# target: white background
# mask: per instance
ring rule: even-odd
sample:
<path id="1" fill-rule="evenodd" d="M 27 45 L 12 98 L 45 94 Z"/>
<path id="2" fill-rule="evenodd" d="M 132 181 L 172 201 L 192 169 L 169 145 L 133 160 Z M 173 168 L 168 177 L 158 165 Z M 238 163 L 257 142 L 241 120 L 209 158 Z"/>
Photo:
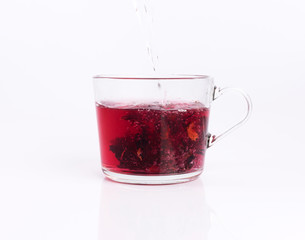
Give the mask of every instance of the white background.
<path id="1" fill-rule="evenodd" d="M 154 13 L 154 46 L 159 56 L 158 71 L 173 73 L 208 74 L 221 86 L 238 86 L 247 91 L 252 98 L 254 107 L 253 114 L 248 123 L 209 150 L 206 158 L 205 171 L 199 180 L 187 184 L 153 187 L 118 184 L 105 180 L 101 173 L 92 84 L 92 76 L 101 73 L 151 73 L 151 64 L 146 52 L 145 37 L 140 26 L 131 0 L 98 1 L 62 0 L 1 0 L 0 5 L 0 239 L 28 239 L 32 240 L 63 239 L 206 239 L 210 240 L 229 239 L 284 239 L 305 240 L 305 156 L 304 152 L 305 54 L 305 6 L 303 0 L 259 0 L 255 1 L 195 0 L 182 1 L 166 0 L 151 1 Z M 213 104 L 210 130 L 214 133 L 220 132 L 242 116 L 245 107 L 237 97 L 227 96 Z"/>

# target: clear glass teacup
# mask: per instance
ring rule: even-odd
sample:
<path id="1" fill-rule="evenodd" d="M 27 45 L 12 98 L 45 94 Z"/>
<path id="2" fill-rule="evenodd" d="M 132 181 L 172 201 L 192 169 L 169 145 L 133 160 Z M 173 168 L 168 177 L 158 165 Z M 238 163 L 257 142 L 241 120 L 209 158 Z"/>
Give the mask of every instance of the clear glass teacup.
<path id="1" fill-rule="evenodd" d="M 139 184 L 166 184 L 190 181 L 196 178 L 202 173 L 203 169 L 206 150 L 221 138 L 246 121 L 249 117 L 252 109 L 251 100 L 242 90 L 235 88 L 219 88 L 215 86 L 212 78 L 204 75 L 173 75 L 158 77 L 127 77 L 99 75 L 94 78 L 94 86 L 98 125 L 102 168 L 105 175 L 112 180 L 119 182 Z M 209 114 L 212 101 L 228 91 L 234 91 L 241 94 L 246 101 L 248 109 L 246 115 L 242 120 L 219 136 L 211 135 L 208 131 Z"/>

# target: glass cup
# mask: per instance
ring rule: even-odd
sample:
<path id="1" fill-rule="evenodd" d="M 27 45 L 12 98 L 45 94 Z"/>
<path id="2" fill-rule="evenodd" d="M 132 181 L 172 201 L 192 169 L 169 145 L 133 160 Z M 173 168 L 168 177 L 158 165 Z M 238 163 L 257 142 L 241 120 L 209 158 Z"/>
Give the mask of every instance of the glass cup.
<path id="1" fill-rule="evenodd" d="M 223 137 L 233 130 L 241 125 L 249 118 L 252 108 L 251 99 L 242 90 L 235 88 L 219 88 L 215 86 L 212 78 L 204 75 L 173 75 L 158 77 L 127 77 L 99 75 L 94 78 L 94 86 L 101 156 L 102 170 L 107 177 L 118 182 L 138 184 L 167 184 L 185 182 L 195 179 L 202 173 L 203 169 L 206 150 Z M 242 95 L 247 102 L 247 112 L 244 118 L 232 127 L 218 136 L 212 135 L 208 132 L 209 113 L 212 101 L 228 91 L 233 91 Z"/>

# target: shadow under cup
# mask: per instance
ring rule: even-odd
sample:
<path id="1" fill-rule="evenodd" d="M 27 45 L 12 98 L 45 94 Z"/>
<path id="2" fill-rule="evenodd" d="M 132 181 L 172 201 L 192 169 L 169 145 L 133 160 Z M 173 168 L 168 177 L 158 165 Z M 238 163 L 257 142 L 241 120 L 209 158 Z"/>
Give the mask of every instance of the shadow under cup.
<path id="1" fill-rule="evenodd" d="M 94 77 L 94 85 L 102 167 L 103 171 L 107 177 L 118 182 L 142 184 L 166 184 L 190 181 L 199 176 L 203 170 L 206 148 L 217 139 L 214 135 L 212 139 L 208 133 L 208 125 L 210 105 L 215 98 L 215 88 L 213 80 L 209 76 L 199 75 L 186 76 L 182 74 L 163 77 L 132 77 L 98 76 Z"/>
<path id="2" fill-rule="evenodd" d="M 210 239 L 210 232 L 212 228 L 213 213 L 206 201 L 206 196 L 203 183 L 200 179 L 186 184 L 163 186 L 147 186 L 120 184 L 116 184 L 107 180 L 102 181 L 101 190 L 100 210 L 99 221 L 99 240 L 117 240 L 121 239 L 128 240 L 141 240 L 145 239 L 158 240 L 169 240 L 173 239 L 177 240 Z"/>

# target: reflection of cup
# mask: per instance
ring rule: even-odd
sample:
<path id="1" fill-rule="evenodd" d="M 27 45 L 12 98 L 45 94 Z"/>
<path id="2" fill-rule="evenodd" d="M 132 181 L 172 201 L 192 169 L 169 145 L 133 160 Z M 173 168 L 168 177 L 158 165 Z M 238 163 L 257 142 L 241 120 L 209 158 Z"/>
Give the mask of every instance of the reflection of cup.
<path id="1" fill-rule="evenodd" d="M 185 182 L 197 178 L 203 170 L 204 160 L 206 149 L 229 132 L 247 120 L 251 111 L 251 103 L 249 97 L 240 90 L 233 88 L 220 89 L 215 86 L 212 77 L 201 75 L 172 75 L 163 77 L 134 77 L 98 76 L 94 78 L 94 86 L 99 132 L 102 163 L 103 172 L 111 179 L 119 182 L 145 184 L 163 184 Z M 207 133 L 210 107 L 213 100 L 230 90 L 241 93 L 244 97 L 248 105 L 248 111 L 244 119 L 218 137 Z"/>
<path id="2" fill-rule="evenodd" d="M 128 240 L 157 240 L 168 240 L 172 239 L 179 240 L 202 239 L 206 240 L 210 224 L 210 212 L 205 200 L 204 186 L 200 178 L 198 180 L 185 184 L 162 186 L 120 185 L 107 180 L 102 181 L 100 208 L 99 233 L 99 240 L 117 240 L 121 239 Z"/>

